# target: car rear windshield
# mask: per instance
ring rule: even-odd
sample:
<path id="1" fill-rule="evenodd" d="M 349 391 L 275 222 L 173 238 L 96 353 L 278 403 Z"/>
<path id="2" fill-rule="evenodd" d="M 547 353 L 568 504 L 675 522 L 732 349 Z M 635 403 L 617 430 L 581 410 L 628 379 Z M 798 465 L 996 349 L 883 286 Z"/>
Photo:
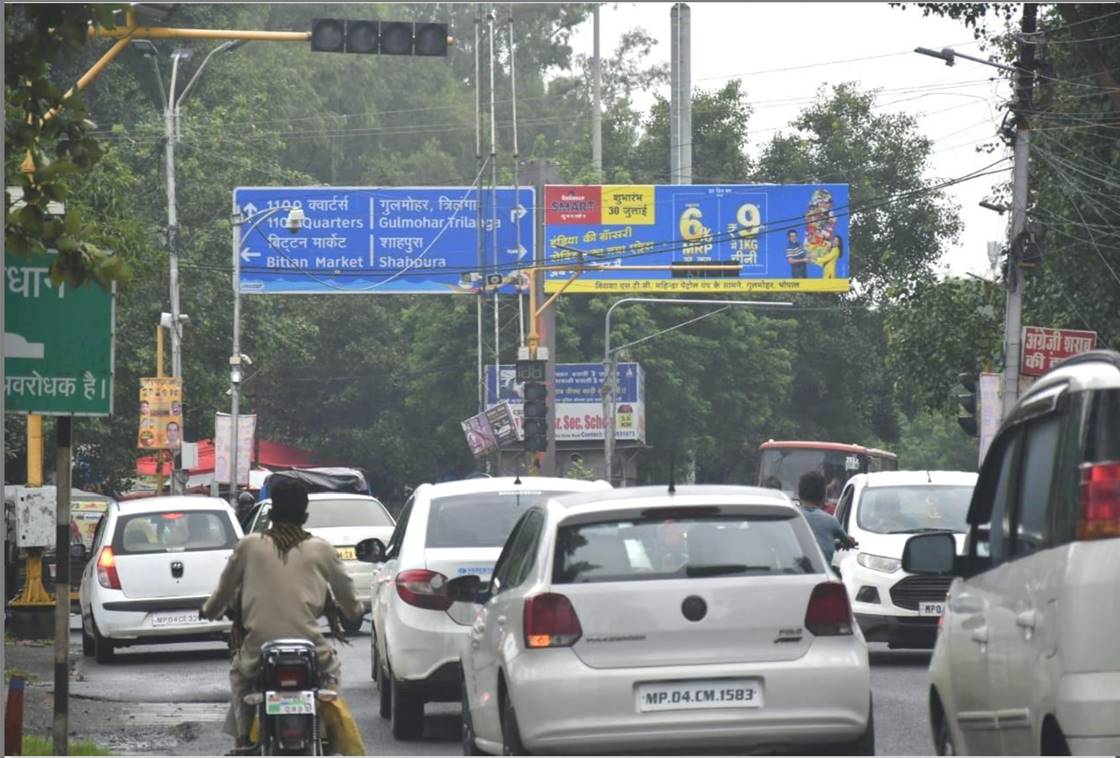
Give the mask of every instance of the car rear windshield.
<path id="1" fill-rule="evenodd" d="M 320 528 L 366 526 L 393 526 L 392 519 L 380 502 L 374 499 L 356 499 L 314 499 L 309 501 L 307 510 L 308 516 L 304 528 Z M 271 523 L 270 515 L 267 509 L 257 521 L 254 531 L 265 531 Z"/>
<path id="2" fill-rule="evenodd" d="M 220 511 L 187 511 L 183 512 L 158 512 L 123 516 L 118 523 L 113 548 L 116 554 L 139 554 L 169 552 L 232 549 L 238 540 L 227 513 Z"/>
<path id="3" fill-rule="evenodd" d="M 513 489 L 509 490 L 432 498 L 425 547 L 430 548 L 482 548 L 503 546 L 513 527 L 525 510 L 552 497 L 567 493 L 561 491 Z"/>
<path id="4" fill-rule="evenodd" d="M 720 516 L 668 519 L 656 517 L 564 525 L 558 528 L 553 576 L 553 583 L 609 582 L 742 575 L 801 574 L 818 573 L 809 555 L 807 534 L 800 538 L 792 517 Z"/>
<path id="5" fill-rule="evenodd" d="M 879 533 L 917 533 L 922 531 L 943 530 L 963 533 L 968 529 L 966 517 L 974 486 L 931 485 L 872 487 L 864 490 L 859 501 L 857 513 L 857 523 L 863 530 Z"/>

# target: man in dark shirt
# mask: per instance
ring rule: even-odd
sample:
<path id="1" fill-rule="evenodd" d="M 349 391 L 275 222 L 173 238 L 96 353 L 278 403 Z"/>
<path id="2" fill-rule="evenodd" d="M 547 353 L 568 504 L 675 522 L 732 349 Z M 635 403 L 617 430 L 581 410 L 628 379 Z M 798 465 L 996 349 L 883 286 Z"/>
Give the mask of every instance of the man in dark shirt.
<path id="1" fill-rule="evenodd" d="M 839 540 L 845 549 L 855 547 L 857 543 L 849 537 L 837 518 L 822 509 L 826 487 L 823 475 L 817 471 L 810 471 L 800 477 L 798 488 L 802 511 L 825 557 L 826 564 L 830 566 L 836 548 L 833 540 Z"/>
<path id="2" fill-rule="evenodd" d="M 797 232 L 793 230 L 788 231 L 788 246 L 786 252 L 787 260 L 791 266 L 791 278 L 807 278 L 807 268 L 809 261 L 809 256 L 799 242 Z"/>

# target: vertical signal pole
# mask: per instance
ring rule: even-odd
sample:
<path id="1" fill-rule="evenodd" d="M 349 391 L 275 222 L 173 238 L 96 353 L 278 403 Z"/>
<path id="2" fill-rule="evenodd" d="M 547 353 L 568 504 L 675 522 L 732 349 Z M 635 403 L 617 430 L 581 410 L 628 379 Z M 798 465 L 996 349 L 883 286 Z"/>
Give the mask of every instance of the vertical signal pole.
<path id="1" fill-rule="evenodd" d="M 1033 37 L 1036 30 L 1037 8 L 1036 3 L 1024 3 L 1021 27 L 1020 59 L 1018 63 L 1015 126 L 1013 187 L 1010 249 L 1008 257 L 1004 358 L 1003 417 L 1007 419 L 1018 398 L 1021 352 L 1023 291 L 1025 283 L 1019 263 L 1021 248 L 1021 236 L 1025 230 L 1028 184 L 1029 140 L 1030 136 L 1028 114 L 1031 108 L 1035 52 Z"/>
<path id="2" fill-rule="evenodd" d="M 478 164 L 478 172 L 475 202 L 477 259 L 478 291 L 476 304 L 477 326 L 477 371 L 478 393 L 478 413 L 485 411 L 485 381 L 483 360 L 483 305 L 484 289 L 482 285 L 485 280 L 484 274 L 484 252 L 481 203 L 482 199 L 482 176 L 484 164 L 482 155 L 481 64 L 480 46 L 481 42 L 481 5 L 475 19 L 475 35 L 474 39 L 476 106 L 476 157 Z"/>

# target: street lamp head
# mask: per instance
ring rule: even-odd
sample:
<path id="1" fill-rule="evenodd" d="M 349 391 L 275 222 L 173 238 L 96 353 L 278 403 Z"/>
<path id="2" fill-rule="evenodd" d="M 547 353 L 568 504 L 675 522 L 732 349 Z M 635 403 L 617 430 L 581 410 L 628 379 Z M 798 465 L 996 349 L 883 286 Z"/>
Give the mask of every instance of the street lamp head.
<path id="1" fill-rule="evenodd" d="M 1006 206 L 995 203 L 988 200 L 983 200 L 979 202 L 979 206 L 986 209 L 999 213 L 1001 215 L 1009 209 Z"/>
<path id="2" fill-rule="evenodd" d="M 289 212 L 285 222 L 285 228 L 292 234 L 298 233 L 304 226 L 306 219 L 304 212 L 301 208 L 292 208 Z"/>
<path id="3" fill-rule="evenodd" d="M 131 42 L 132 46 L 141 52 L 144 56 L 149 58 L 158 55 L 158 51 L 152 42 L 146 39 L 136 39 Z"/>
<path id="4" fill-rule="evenodd" d="M 939 51 L 923 47 L 916 47 L 914 52 L 943 60 L 945 61 L 946 65 L 951 66 L 955 64 L 956 53 L 950 48 L 943 48 Z"/>
<path id="5" fill-rule="evenodd" d="M 230 53 L 249 42 L 251 40 L 242 39 L 229 41 L 221 45 L 223 52 Z"/>

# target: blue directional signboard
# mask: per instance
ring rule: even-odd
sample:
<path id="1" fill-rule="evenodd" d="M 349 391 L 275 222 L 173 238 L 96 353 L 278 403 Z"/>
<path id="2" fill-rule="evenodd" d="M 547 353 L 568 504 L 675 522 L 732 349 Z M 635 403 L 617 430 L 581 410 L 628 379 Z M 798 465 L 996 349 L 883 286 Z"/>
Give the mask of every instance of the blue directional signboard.
<path id="1" fill-rule="evenodd" d="M 610 267 L 605 270 L 586 270 L 564 291 L 589 293 L 797 291 L 846 292 L 849 288 L 849 197 L 847 184 L 811 184 L 803 185 L 558 185 L 545 187 L 545 260 L 551 264 L 593 263 Z M 552 293 L 567 285 L 576 268 L 546 270 L 545 290 Z M 735 265 L 737 270 L 703 269 L 715 265 Z"/>
<path id="2" fill-rule="evenodd" d="M 246 294 L 328 294 L 332 293 L 441 294 L 477 293 L 481 287 L 498 287 L 501 292 L 514 294 L 527 284 L 527 276 L 520 269 L 532 262 L 534 253 L 534 188 L 483 190 L 480 208 L 477 188 L 453 187 L 394 188 L 348 187 L 235 188 L 234 199 L 242 214 L 240 291 Z M 293 233 L 285 225 L 289 209 L 300 208 L 306 219 L 301 229 Z M 483 255 L 478 249 L 479 218 L 483 231 Z"/>

